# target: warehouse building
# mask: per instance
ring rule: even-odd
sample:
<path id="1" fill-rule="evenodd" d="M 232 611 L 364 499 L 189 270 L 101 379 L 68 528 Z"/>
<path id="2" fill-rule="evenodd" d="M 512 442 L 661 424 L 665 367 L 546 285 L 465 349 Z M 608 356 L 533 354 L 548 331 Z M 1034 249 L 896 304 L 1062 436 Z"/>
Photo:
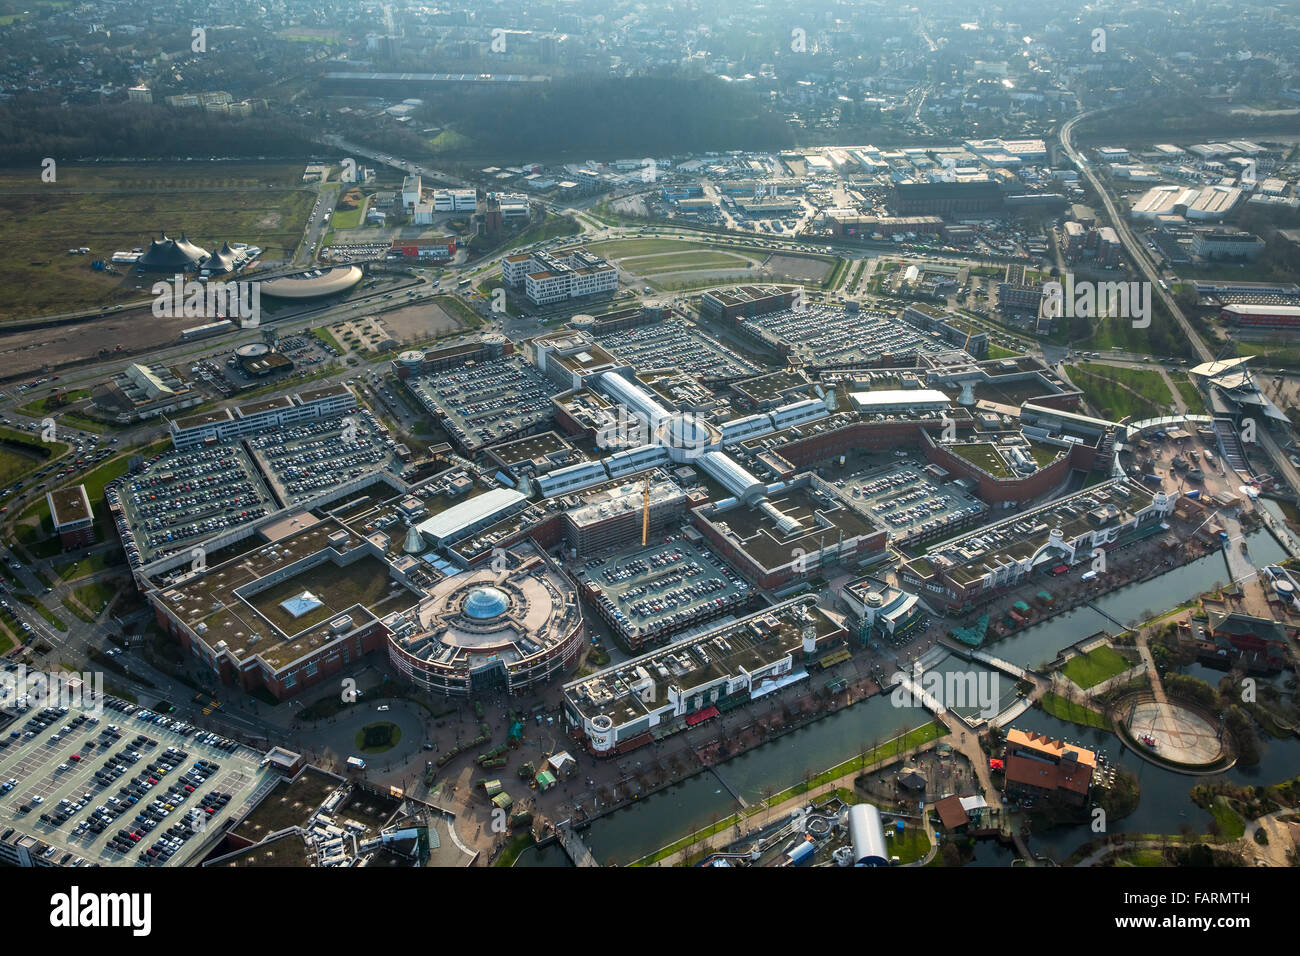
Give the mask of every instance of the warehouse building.
<path id="1" fill-rule="evenodd" d="M 1271 305 L 1229 304 L 1221 310 L 1219 316 L 1221 321 L 1234 325 L 1263 328 L 1291 329 L 1300 327 L 1300 306 L 1288 305 Z"/>

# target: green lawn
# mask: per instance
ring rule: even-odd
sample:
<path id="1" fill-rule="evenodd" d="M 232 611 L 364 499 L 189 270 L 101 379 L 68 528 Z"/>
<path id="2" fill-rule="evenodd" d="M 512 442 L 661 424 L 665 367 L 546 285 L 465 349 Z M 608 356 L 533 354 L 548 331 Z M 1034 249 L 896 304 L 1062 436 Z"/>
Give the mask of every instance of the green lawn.
<path id="1" fill-rule="evenodd" d="M 1101 646 L 1084 655 L 1079 655 L 1070 659 L 1061 670 L 1066 676 L 1083 689 L 1092 687 L 1130 668 L 1132 665 L 1113 649 L 1107 646 Z"/>
<path id="2" fill-rule="evenodd" d="M 1151 370 L 1124 368 L 1088 362 L 1075 365 L 1070 369 L 1070 377 L 1084 393 L 1085 397 L 1102 416 L 1117 419 L 1128 416 L 1135 420 L 1159 417 L 1173 401 L 1172 394 L 1159 373 Z"/>
<path id="3" fill-rule="evenodd" d="M 718 252 L 702 252 L 659 256 L 637 257 L 627 260 L 623 260 L 621 264 L 630 271 L 642 275 L 650 275 L 676 272 L 727 269 L 750 269 L 750 261 L 736 255 Z"/>
<path id="4" fill-rule="evenodd" d="M 27 403 L 17 408 L 20 413 L 34 417 L 39 417 L 51 412 L 56 413 L 64 409 L 70 404 L 84 400 L 91 396 L 91 391 L 87 389 L 81 389 L 64 394 L 63 400 L 58 403 L 54 402 L 52 396 L 47 396 Z"/>
<path id="5" fill-rule="evenodd" d="M 1245 820 L 1220 796 L 1209 811 L 1219 826 L 1218 837 L 1226 843 L 1240 839 L 1245 833 Z"/>
<path id="6" fill-rule="evenodd" d="M 1187 408 L 1188 414 L 1206 414 L 1207 412 L 1203 397 L 1199 391 L 1189 378 L 1185 372 L 1171 372 L 1170 376 Z"/>
<path id="7" fill-rule="evenodd" d="M 42 462 L 24 453 L 0 446 L 0 484 L 6 485 L 35 470 Z"/>
<path id="8" fill-rule="evenodd" d="M 997 452 L 995 446 L 990 443 L 975 443 L 971 444 L 956 444 L 948 446 L 950 451 L 981 468 L 996 478 L 1009 478 L 1013 477 L 1005 462 Z"/>
<path id="9" fill-rule="evenodd" d="M 497 867 L 512 867 L 522 852 L 534 844 L 535 840 L 531 832 L 525 831 L 511 837 L 501 854 L 493 865 Z"/>
<path id="10" fill-rule="evenodd" d="M 1038 702 L 1045 712 L 1057 718 L 1074 723 L 1111 731 L 1111 724 L 1104 714 L 1052 693 L 1046 693 Z"/>
<path id="11" fill-rule="evenodd" d="M 389 722 L 380 722 L 367 725 L 358 730 L 354 738 L 354 746 L 360 752 L 368 754 L 378 754 L 383 753 L 393 748 L 399 743 L 402 736 L 401 728 L 396 724 Z M 386 730 L 389 735 L 386 743 L 370 747 L 365 746 L 368 731 L 376 730 Z"/>
<path id="12" fill-rule="evenodd" d="M 476 328 L 483 323 L 482 317 L 460 299 L 452 294 L 434 297 L 431 301 L 452 316 L 470 328 Z"/>
<path id="13" fill-rule="evenodd" d="M 1156 867 L 1165 867 L 1169 865 L 1159 849 L 1147 848 L 1145 849 L 1134 849 L 1114 858 L 1115 865 L 1149 868 Z"/>
<path id="14" fill-rule="evenodd" d="M 930 849 L 930 841 L 919 825 L 909 820 L 901 838 L 892 826 L 886 829 L 886 845 L 891 851 L 891 855 L 898 857 L 898 865 L 906 865 L 923 859 Z"/>
<path id="15" fill-rule="evenodd" d="M 331 228 L 337 230 L 359 228 L 364 204 L 360 204 L 355 210 L 336 210 L 331 218 Z"/>
<path id="16" fill-rule="evenodd" d="M 122 591 L 123 582 L 119 579 L 89 583 L 72 589 L 72 594 L 77 600 L 94 614 L 98 614 L 105 605 L 109 603 Z"/>
<path id="17" fill-rule="evenodd" d="M 625 259 L 635 259 L 643 256 L 668 253 L 678 253 L 694 250 L 714 251 L 718 248 L 715 244 L 669 239 L 623 239 L 619 240 L 609 240 L 592 244 L 588 247 L 590 251 L 603 257 L 613 259 L 621 264 Z"/>

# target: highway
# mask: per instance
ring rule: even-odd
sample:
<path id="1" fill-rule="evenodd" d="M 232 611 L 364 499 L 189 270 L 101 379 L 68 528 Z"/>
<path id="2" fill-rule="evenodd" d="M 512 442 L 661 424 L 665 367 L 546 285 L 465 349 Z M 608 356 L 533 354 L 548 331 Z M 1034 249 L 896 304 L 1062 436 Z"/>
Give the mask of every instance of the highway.
<path id="1" fill-rule="evenodd" d="M 1060 134 L 1061 146 L 1082 173 L 1101 200 L 1111 223 L 1134 264 L 1150 284 L 1154 294 L 1159 297 L 1178 323 L 1202 362 L 1214 361 L 1215 356 L 1191 324 L 1174 298 L 1161 284 L 1160 277 L 1141 244 L 1133 234 L 1128 223 L 1119 213 L 1113 199 L 1093 170 L 1092 166 L 1074 146 L 1071 139 L 1076 125 L 1082 120 L 1105 112 L 1107 108 L 1082 111 L 1063 124 Z M 1280 447 L 1264 422 L 1259 422 L 1256 431 L 1258 443 L 1271 461 L 1275 474 L 1283 478 L 1293 492 L 1300 492 L 1300 470 L 1292 465 L 1286 452 Z"/>
<path id="2" fill-rule="evenodd" d="M 1133 234 L 1126 219 L 1120 213 L 1112 197 L 1094 171 L 1092 165 L 1073 145 L 1072 138 L 1075 126 L 1083 120 L 1107 111 L 1109 107 L 1083 111 L 1070 119 L 1061 127 L 1060 140 L 1062 148 L 1078 168 L 1102 202 L 1110 222 L 1135 266 L 1150 284 L 1154 295 L 1160 299 L 1179 324 L 1202 362 L 1212 361 L 1215 357 L 1194 329 L 1173 297 L 1162 285 L 1160 276 L 1147 256 L 1141 244 Z"/>

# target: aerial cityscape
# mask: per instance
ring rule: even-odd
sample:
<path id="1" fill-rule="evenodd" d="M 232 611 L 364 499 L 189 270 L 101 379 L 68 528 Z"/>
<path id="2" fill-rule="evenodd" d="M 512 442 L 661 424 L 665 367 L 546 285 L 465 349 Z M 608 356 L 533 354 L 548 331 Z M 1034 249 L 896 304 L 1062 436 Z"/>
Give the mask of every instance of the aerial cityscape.
<path id="1" fill-rule="evenodd" d="M 0 866 L 131 869 L 163 891 L 163 869 L 589 867 L 1282 868 L 1300 866 L 1300 13 L 1285 3 L 787 2 L 336 4 L 176 4 L 0 0 L 0 615 Z"/>

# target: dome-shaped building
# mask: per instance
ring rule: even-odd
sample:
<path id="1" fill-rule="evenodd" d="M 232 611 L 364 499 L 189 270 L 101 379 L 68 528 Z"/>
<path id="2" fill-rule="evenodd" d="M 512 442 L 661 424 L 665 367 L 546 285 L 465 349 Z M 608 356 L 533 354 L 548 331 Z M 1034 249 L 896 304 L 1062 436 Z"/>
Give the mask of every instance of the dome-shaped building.
<path id="1" fill-rule="evenodd" d="M 584 643 L 585 628 L 578 604 L 578 594 L 570 578 L 546 554 L 527 541 L 510 546 L 505 570 L 484 566 L 455 573 L 434 584 L 418 606 L 384 622 L 390 627 L 389 658 L 395 669 L 420 688 L 436 695 L 464 697 L 490 689 L 503 689 L 512 694 L 524 694 L 575 666 Z"/>

